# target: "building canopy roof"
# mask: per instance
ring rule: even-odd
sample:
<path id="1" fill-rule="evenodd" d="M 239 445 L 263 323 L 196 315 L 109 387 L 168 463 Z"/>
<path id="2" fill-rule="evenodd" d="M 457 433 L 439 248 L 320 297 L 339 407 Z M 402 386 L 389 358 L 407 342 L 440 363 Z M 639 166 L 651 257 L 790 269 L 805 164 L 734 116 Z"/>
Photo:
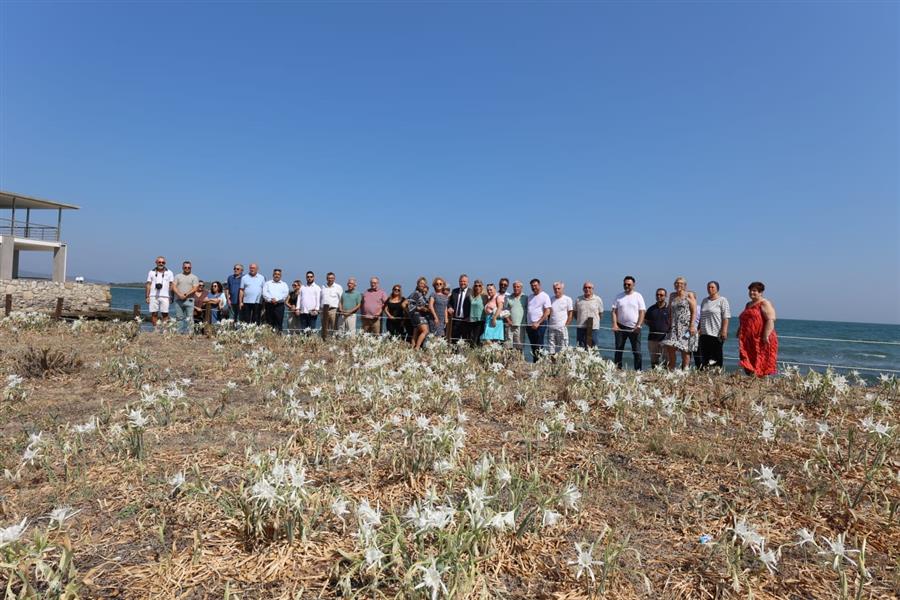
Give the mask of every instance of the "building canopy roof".
<path id="1" fill-rule="evenodd" d="M 16 209 L 73 209 L 78 210 L 80 207 L 73 205 L 60 203 L 5 191 L 0 191 L 0 209 L 12 209 L 14 205 Z"/>

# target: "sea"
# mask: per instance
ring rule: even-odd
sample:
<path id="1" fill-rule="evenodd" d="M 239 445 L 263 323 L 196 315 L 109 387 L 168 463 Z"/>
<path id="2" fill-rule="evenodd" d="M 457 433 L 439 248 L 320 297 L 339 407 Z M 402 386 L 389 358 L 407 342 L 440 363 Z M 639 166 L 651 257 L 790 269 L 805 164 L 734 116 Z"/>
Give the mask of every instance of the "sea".
<path id="1" fill-rule="evenodd" d="M 856 370 L 870 379 L 883 372 L 900 376 L 900 325 L 807 320 L 779 318 L 776 324 L 776 331 L 779 338 L 778 363 L 785 365 L 796 365 L 804 372 L 809 369 L 821 371 L 830 366 L 841 373 Z M 140 305 L 143 313 L 147 314 L 143 288 L 111 287 L 111 308 L 131 315 L 135 304 Z M 738 320 L 736 314 L 730 323 L 730 337 L 725 346 L 726 368 L 737 368 L 737 343 L 735 338 Z M 602 355 L 611 359 L 614 346 L 613 335 L 609 328 L 601 329 L 599 349 Z M 625 360 L 630 363 L 630 345 L 626 345 Z M 575 332 L 570 330 L 570 344 L 575 345 Z M 642 341 L 646 350 L 646 335 Z"/>

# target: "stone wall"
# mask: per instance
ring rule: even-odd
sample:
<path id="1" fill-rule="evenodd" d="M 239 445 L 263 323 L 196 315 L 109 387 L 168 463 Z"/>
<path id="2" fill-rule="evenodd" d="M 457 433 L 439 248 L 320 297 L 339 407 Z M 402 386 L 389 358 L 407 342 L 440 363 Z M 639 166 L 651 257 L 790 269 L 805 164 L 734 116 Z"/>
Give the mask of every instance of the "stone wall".
<path id="1" fill-rule="evenodd" d="M 2 279 L 0 283 L 0 317 L 4 316 L 2 311 L 7 293 L 12 295 L 12 311 L 34 311 L 52 313 L 56 308 L 57 298 L 64 298 L 63 311 L 69 313 L 104 311 L 109 311 L 111 296 L 109 286 L 103 285 L 67 282 L 63 283 L 44 280 L 16 279 Z"/>

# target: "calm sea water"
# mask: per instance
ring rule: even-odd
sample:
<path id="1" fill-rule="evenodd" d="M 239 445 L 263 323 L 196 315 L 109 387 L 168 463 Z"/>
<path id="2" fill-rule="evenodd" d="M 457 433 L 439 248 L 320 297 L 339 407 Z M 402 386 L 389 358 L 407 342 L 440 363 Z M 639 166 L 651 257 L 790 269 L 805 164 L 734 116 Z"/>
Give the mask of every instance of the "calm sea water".
<path id="1" fill-rule="evenodd" d="M 890 325 L 790 319 L 778 319 L 776 328 L 779 338 L 779 361 L 809 365 L 829 365 L 862 369 L 887 370 L 900 370 L 900 325 Z M 143 288 L 121 288 L 113 287 L 111 304 L 113 309 L 131 312 L 135 304 L 141 305 L 143 313 L 147 312 Z M 736 316 L 731 321 L 731 337 L 726 343 L 725 350 L 726 364 L 730 367 L 737 364 L 737 345 L 735 338 L 738 320 Z M 614 345 L 612 332 L 605 328 L 601 333 L 600 349 L 612 349 Z M 570 338 L 573 345 L 575 338 L 574 331 L 570 331 Z M 604 356 L 612 357 L 610 352 L 603 351 Z M 642 340 L 646 350 L 646 333 Z M 859 343 L 851 340 L 863 341 L 875 343 Z M 816 340 L 796 338 L 821 338 Z M 626 357 L 630 357 L 630 352 L 626 351 Z"/>

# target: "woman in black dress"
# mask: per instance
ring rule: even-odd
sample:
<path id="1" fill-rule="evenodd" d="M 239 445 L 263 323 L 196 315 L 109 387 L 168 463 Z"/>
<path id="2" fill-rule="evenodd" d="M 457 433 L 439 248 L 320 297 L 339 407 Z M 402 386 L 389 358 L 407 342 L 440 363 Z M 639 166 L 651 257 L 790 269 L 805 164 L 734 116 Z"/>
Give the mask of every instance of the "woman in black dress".
<path id="1" fill-rule="evenodd" d="M 389 335 L 400 336 L 409 341 L 408 321 L 406 315 L 407 300 L 403 296 L 401 286 L 398 284 L 393 286 L 392 291 L 385 305 L 385 311 L 387 330 Z"/>

